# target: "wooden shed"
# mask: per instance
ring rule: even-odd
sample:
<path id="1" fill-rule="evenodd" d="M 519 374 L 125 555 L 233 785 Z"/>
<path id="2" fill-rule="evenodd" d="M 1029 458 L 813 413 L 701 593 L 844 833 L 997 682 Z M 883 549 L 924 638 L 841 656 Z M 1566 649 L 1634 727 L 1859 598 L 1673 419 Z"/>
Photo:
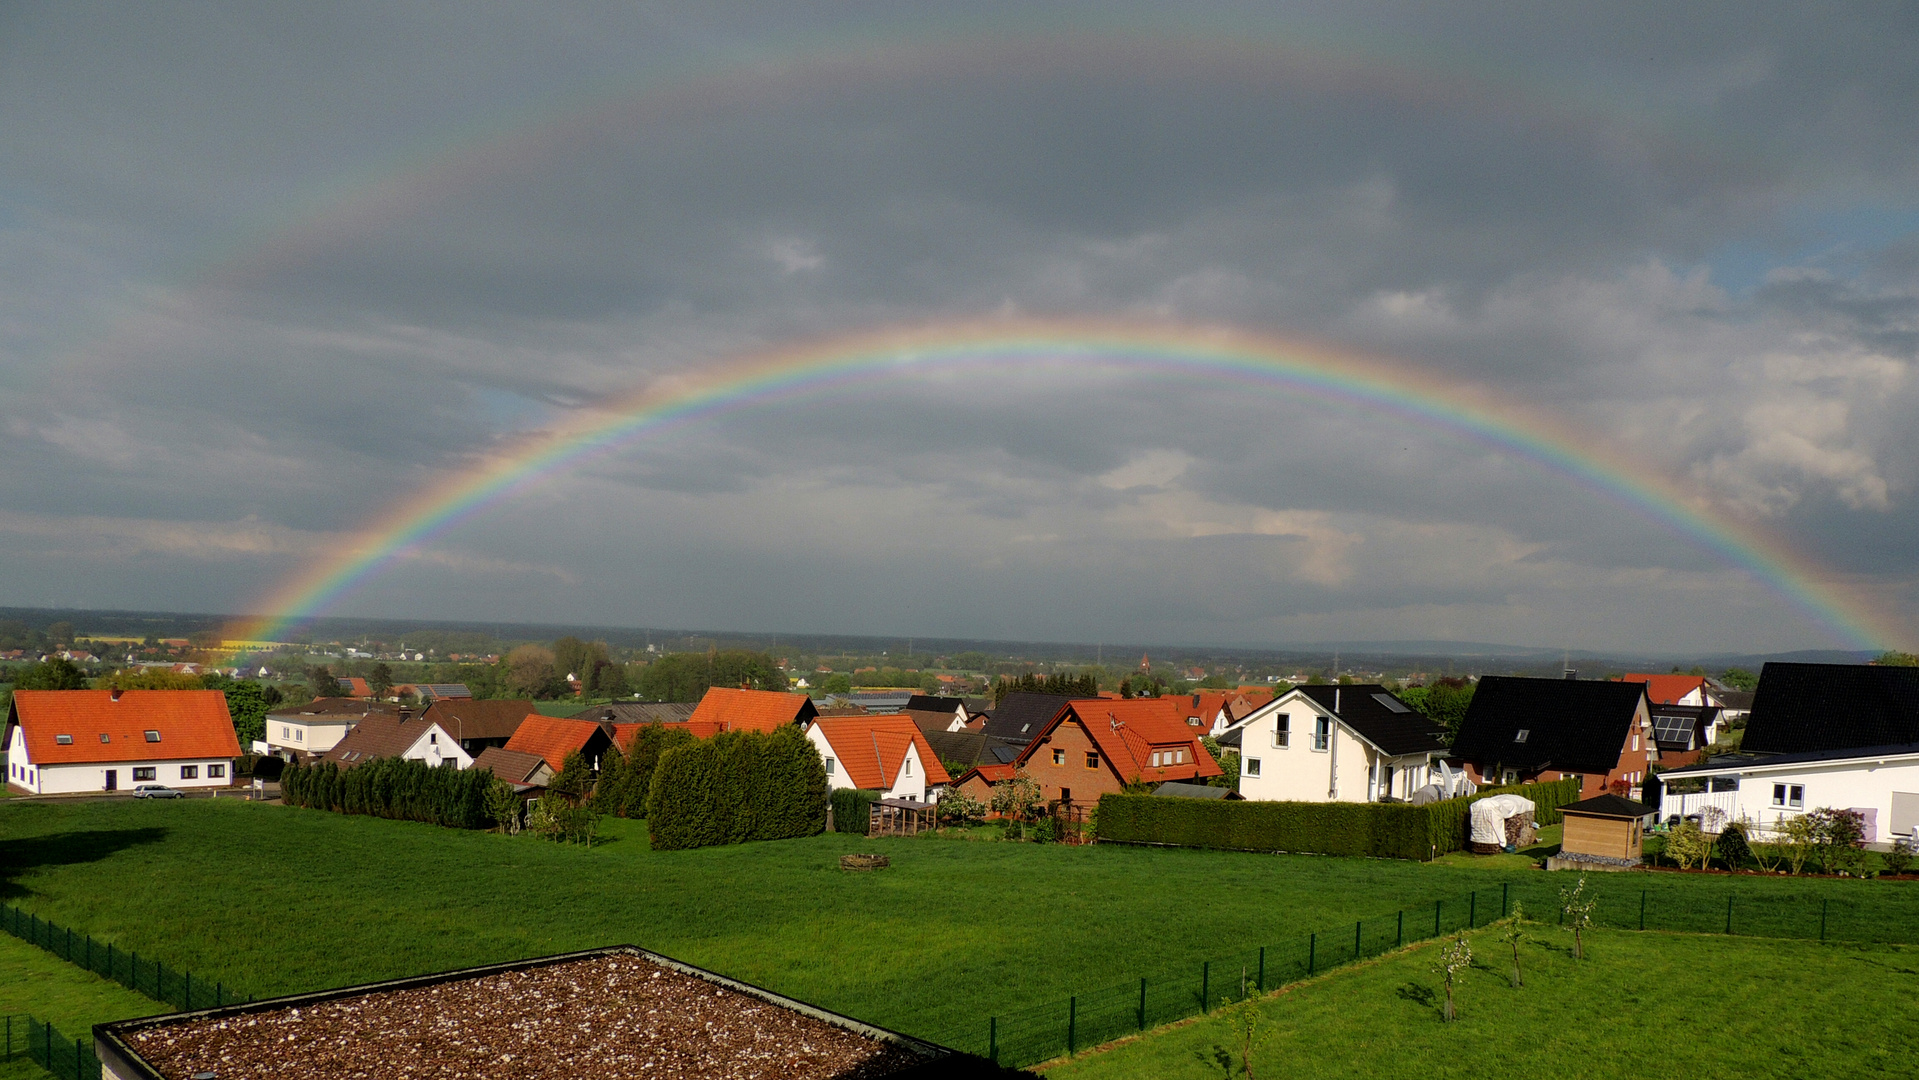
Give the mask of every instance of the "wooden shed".
<path id="1" fill-rule="evenodd" d="M 1564 819 L 1564 832 L 1560 856 L 1594 856 L 1607 859 L 1637 861 L 1641 856 L 1645 819 L 1654 814 L 1652 809 L 1639 802 L 1611 794 L 1605 794 L 1563 806 L 1560 811 Z"/>

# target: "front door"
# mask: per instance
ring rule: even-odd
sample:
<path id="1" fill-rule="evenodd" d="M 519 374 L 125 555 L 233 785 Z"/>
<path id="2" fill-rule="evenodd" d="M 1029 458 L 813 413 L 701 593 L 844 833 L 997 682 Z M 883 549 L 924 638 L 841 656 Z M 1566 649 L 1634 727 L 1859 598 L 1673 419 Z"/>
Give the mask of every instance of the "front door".
<path id="1" fill-rule="evenodd" d="M 105 771 L 105 781 L 104 790 L 109 791 L 113 791 L 117 790 L 117 770 L 110 769 Z"/>

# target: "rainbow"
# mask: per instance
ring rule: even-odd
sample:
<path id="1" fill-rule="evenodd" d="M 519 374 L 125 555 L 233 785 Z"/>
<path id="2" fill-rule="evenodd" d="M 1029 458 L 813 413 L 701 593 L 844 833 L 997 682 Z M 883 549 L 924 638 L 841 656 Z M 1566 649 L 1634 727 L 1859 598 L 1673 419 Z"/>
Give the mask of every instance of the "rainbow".
<path id="1" fill-rule="evenodd" d="M 1903 636 L 1895 622 L 1831 582 L 1829 573 L 1760 530 L 1714 507 L 1711 501 L 1596 436 L 1580 434 L 1566 418 L 1410 367 L 1333 348 L 1230 329 L 1106 319 L 1042 320 L 982 319 L 893 328 L 835 337 L 738 357 L 653 383 L 628 398 L 583 411 L 578 418 L 404 497 L 332 555 L 302 569 L 256 608 L 267 614 L 230 629 L 226 636 L 249 640 L 285 640 L 289 630 L 332 607 L 424 543 L 503 502 L 540 479 L 685 425 L 737 410 L 869 382 L 958 369 L 1059 365 L 1236 383 L 1310 396 L 1395 415 L 1468 438 L 1577 481 L 1717 554 L 1800 609 L 1850 648 L 1873 649 Z"/>

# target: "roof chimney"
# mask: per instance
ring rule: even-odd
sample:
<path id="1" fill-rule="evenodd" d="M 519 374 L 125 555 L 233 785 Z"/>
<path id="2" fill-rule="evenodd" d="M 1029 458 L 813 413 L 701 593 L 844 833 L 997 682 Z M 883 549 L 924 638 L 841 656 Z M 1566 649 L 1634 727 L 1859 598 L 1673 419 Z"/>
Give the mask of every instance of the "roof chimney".
<path id="1" fill-rule="evenodd" d="M 1563 678 L 1570 681 L 1578 679 L 1576 669 L 1569 666 L 1563 669 Z"/>
<path id="2" fill-rule="evenodd" d="M 117 703 L 120 699 L 123 692 L 122 689 L 116 687 L 110 690 L 110 700 Z"/>
<path id="3" fill-rule="evenodd" d="M 400 723 L 405 724 L 411 717 L 411 710 L 409 706 L 401 705 L 398 713 Z"/>

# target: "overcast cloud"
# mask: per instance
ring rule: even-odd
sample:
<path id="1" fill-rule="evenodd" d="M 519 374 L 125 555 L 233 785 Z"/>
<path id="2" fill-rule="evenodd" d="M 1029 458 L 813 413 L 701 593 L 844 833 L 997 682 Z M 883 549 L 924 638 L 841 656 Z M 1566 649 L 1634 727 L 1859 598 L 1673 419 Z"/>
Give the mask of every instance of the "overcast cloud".
<path id="1" fill-rule="evenodd" d="M 1822 568 L 1821 577 L 1919 640 L 1919 387 L 1919 16 L 1911 5 L 1761 6 L 1318 5 L 1139 9 L 961 5 L 902 18 L 892 5 L 693 4 L 678 8 L 466 4 L 5 7 L 0 21 L 0 603 L 243 612 L 409 493 L 595 403 L 755 349 L 897 324 L 1001 316 L 1110 316 L 1235 327 L 1380 353 L 1449 382 L 1486 386 L 1629 447 L 1738 524 L 1765 529 Z M 1045 365 L 959 377 L 917 376 L 727 413 L 553 477 L 414 550 L 332 613 L 782 631 L 1252 644 L 1436 637 L 1598 649 L 1773 650 L 1848 643 L 1746 572 L 1633 507 L 1455 433 L 1299 394 Z"/>

